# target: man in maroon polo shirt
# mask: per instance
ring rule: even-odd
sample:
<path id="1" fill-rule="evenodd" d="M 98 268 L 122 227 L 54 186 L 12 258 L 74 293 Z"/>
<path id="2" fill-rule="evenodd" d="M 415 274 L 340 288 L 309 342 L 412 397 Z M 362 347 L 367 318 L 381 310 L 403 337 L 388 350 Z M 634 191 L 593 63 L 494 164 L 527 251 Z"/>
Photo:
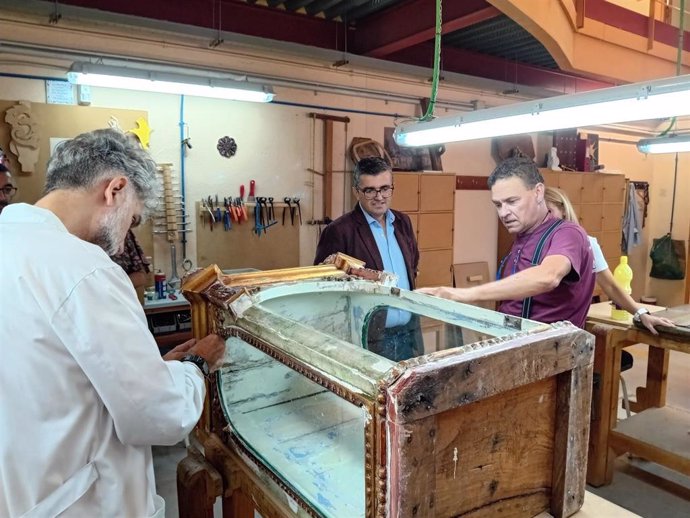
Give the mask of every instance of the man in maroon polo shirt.
<path id="1" fill-rule="evenodd" d="M 509 253 L 498 265 L 497 281 L 470 288 L 423 288 L 418 291 L 462 302 L 485 301 L 502 301 L 498 309 L 504 313 L 547 323 L 567 320 L 580 327 L 584 327 L 587 312 L 589 308 L 595 280 L 592 252 L 585 232 L 578 224 L 560 220 L 551 214 L 544 200 L 544 185 L 542 177 L 533 161 L 526 157 L 514 157 L 504 161 L 493 171 L 488 180 L 492 199 L 501 221 L 509 232 L 517 236 Z"/>

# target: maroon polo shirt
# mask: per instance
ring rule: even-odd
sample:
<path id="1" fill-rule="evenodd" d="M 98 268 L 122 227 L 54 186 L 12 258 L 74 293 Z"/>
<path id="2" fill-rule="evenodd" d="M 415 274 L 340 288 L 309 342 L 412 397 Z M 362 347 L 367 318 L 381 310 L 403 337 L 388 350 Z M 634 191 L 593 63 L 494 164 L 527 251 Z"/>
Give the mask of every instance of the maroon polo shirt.
<path id="1" fill-rule="evenodd" d="M 578 327 L 584 328 L 586 316 L 590 305 L 595 281 L 593 270 L 593 256 L 586 233 L 579 225 L 564 220 L 546 241 L 540 262 L 549 255 L 561 255 L 568 258 L 572 266 L 571 270 L 556 288 L 548 292 L 533 297 L 530 319 L 546 323 L 568 320 Z M 542 235 L 555 219 L 550 215 L 547 219 L 531 233 L 518 235 L 508 255 L 503 263 L 502 278 L 530 268 L 536 247 Z M 504 313 L 521 317 L 523 300 L 503 300 L 498 309 Z"/>

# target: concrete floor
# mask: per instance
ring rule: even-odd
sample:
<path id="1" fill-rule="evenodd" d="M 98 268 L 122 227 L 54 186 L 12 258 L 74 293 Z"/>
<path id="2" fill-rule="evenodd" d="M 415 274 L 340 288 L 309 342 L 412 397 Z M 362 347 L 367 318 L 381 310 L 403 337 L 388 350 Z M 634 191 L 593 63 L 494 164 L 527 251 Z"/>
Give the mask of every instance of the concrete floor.
<path id="1" fill-rule="evenodd" d="M 639 458 L 631 458 L 622 455 L 616 463 L 613 481 L 609 486 L 594 488 L 588 486 L 588 490 L 644 518 L 690 518 L 690 478 Z M 153 447 L 154 463 L 158 492 L 166 501 L 166 518 L 178 518 L 176 482 L 176 465 L 185 455 L 185 446 L 181 443 L 172 447 Z M 667 405 L 690 411 L 690 355 L 672 351 L 670 356 L 667 396 Z M 644 385 L 646 370 L 646 346 L 638 345 L 626 349 L 634 355 L 634 367 L 623 374 L 631 394 L 635 394 L 635 387 Z M 216 505 L 215 516 L 221 517 L 220 504 L 219 500 Z M 619 410 L 619 418 L 625 417 L 623 410 Z"/>

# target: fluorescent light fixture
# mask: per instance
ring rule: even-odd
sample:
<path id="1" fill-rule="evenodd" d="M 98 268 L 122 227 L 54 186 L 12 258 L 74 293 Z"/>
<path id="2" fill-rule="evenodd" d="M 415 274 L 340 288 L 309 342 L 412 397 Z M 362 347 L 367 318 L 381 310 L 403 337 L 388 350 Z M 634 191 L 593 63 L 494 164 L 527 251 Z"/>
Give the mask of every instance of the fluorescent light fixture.
<path id="1" fill-rule="evenodd" d="M 68 79 L 71 83 L 102 87 L 114 88 L 224 99 L 257 102 L 271 102 L 274 96 L 271 87 L 244 81 L 238 81 L 234 80 L 146 70 L 130 68 L 78 62 L 73 64 L 67 75 Z"/>
<path id="2" fill-rule="evenodd" d="M 403 146 L 424 146 L 446 142 L 473 140 L 483 138 L 613 123 L 672 117 L 690 114 L 690 75 L 669 78 L 603 89 L 582 93 L 530 101 L 438 118 L 430 121 L 402 124 L 395 129 L 395 141 Z"/>
<path id="3" fill-rule="evenodd" d="M 671 134 L 669 135 L 659 137 L 640 140 L 637 144 L 637 147 L 640 152 L 648 154 L 685 152 L 690 152 L 690 134 L 682 135 Z"/>

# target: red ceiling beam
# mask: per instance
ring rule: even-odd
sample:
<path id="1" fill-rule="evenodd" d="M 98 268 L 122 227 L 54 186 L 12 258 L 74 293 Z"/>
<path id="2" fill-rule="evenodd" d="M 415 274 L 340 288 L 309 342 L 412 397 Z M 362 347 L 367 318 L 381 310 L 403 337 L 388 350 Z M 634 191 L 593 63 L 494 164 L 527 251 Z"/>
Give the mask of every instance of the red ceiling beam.
<path id="1" fill-rule="evenodd" d="M 354 39 L 355 52 L 362 55 L 380 58 L 433 39 L 435 34 L 435 0 L 412 0 L 368 17 L 358 22 Z M 502 13 L 484 0 L 464 0 L 444 3 L 442 11 L 442 33 L 446 34 L 498 16 Z"/>
<path id="2" fill-rule="evenodd" d="M 252 5 L 240 0 L 222 0 L 220 12 L 223 19 L 219 22 L 219 4 L 217 0 L 148 0 L 60 0 L 60 3 L 110 12 L 207 28 L 216 30 L 220 27 L 224 31 L 282 41 L 286 41 L 328 49 L 336 49 L 336 41 L 343 51 L 343 29 L 340 23 L 256 5 Z"/>
<path id="3" fill-rule="evenodd" d="M 614 83 L 572 75 L 564 72 L 547 68 L 518 63 L 487 55 L 459 49 L 443 47 L 442 52 L 443 70 L 453 72 L 503 81 L 520 85 L 543 88 L 567 94 L 614 86 Z M 388 59 L 408 64 L 429 67 L 433 56 L 433 43 L 425 43 L 389 56 Z"/>

